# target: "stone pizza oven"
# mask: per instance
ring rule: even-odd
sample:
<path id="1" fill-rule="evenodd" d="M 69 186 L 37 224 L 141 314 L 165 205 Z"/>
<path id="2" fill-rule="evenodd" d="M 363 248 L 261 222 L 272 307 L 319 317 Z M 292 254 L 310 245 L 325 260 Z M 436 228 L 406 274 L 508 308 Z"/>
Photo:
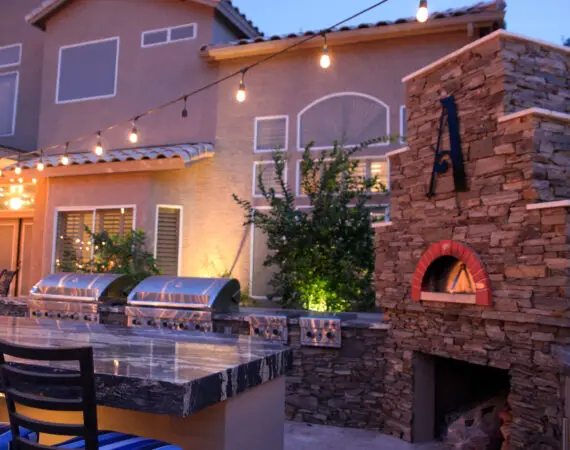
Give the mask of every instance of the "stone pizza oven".
<path id="1" fill-rule="evenodd" d="M 383 409 L 385 431 L 409 441 L 447 440 L 457 448 L 482 449 L 562 449 L 564 418 L 569 416 L 568 347 L 570 340 L 570 76 L 570 49 L 527 39 L 499 30 L 406 77 L 407 147 L 388 154 L 391 180 L 390 221 L 376 228 L 376 273 L 377 303 L 391 327 L 386 336 Z M 433 172 L 441 120 L 443 132 L 440 150 L 450 150 L 460 144 L 461 154 L 451 153 L 442 157 L 450 169 L 443 173 Z M 452 98 L 457 111 L 457 136 L 453 136 L 451 119 L 442 120 L 442 100 Z"/>

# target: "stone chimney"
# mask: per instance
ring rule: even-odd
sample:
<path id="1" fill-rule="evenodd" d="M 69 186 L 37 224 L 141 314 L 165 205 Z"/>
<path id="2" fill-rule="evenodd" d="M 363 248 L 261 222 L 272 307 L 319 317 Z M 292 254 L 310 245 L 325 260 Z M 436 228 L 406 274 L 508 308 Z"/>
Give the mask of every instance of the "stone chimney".
<path id="1" fill-rule="evenodd" d="M 383 310 L 387 321 L 391 323 L 391 350 L 387 356 L 385 412 L 390 433 L 415 441 L 422 433 L 414 406 L 416 402 L 418 355 L 435 355 L 508 370 L 512 386 L 508 398 L 513 419 L 510 448 L 527 448 L 540 435 L 559 439 L 564 408 L 564 387 L 554 375 L 567 365 L 555 356 L 552 348 L 570 343 L 570 48 L 539 42 L 499 30 L 404 78 L 406 92 L 408 147 L 389 154 L 391 187 L 390 222 L 376 229 L 376 277 L 377 303 Z M 436 177 L 435 196 L 427 197 L 442 110 L 440 100 L 453 95 L 457 107 L 467 189 L 456 193 L 452 168 Z M 453 277 L 463 277 L 461 293 L 441 286 L 454 286 Z M 441 149 L 450 150 L 446 126 Z M 452 277 L 440 284 L 437 277 Z"/>

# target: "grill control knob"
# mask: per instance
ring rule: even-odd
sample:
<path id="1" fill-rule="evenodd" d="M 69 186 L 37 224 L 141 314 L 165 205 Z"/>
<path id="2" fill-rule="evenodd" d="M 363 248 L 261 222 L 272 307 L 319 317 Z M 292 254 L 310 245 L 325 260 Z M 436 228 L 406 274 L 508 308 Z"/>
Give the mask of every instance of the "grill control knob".
<path id="1" fill-rule="evenodd" d="M 198 324 L 196 324 L 195 327 L 196 330 L 200 331 L 201 329 L 200 325 Z"/>
<path id="2" fill-rule="evenodd" d="M 47 312 L 45 312 L 44 315 L 45 317 L 49 317 L 49 313 Z"/>
<path id="3" fill-rule="evenodd" d="M 85 321 L 90 321 L 92 320 L 91 316 L 87 315 L 85 315 L 84 318 Z"/>
<path id="4" fill-rule="evenodd" d="M 273 335 L 277 336 L 281 334 L 279 330 L 277 329 L 273 329 L 272 331 Z"/>
<path id="5" fill-rule="evenodd" d="M 179 325 L 179 327 L 182 331 L 185 327 L 184 322 L 183 324 L 182 321 Z"/>
<path id="6" fill-rule="evenodd" d="M 37 317 L 42 315 L 43 314 L 39 311 L 33 311 L 32 315 Z"/>
<path id="7" fill-rule="evenodd" d="M 309 330 L 306 334 L 307 337 L 312 339 L 313 337 L 314 339 L 314 333 L 310 331 Z"/>
<path id="8" fill-rule="evenodd" d="M 78 320 L 79 319 L 79 315 L 78 314 L 74 314 L 70 317 L 74 320 Z"/>
<path id="9" fill-rule="evenodd" d="M 61 318 L 62 316 L 62 314 L 61 313 L 57 313 L 56 316 L 57 318 Z"/>
<path id="10" fill-rule="evenodd" d="M 168 326 L 168 322 L 164 321 L 163 323 L 162 321 L 162 326 L 165 328 L 169 327 Z"/>
<path id="11" fill-rule="evenodd" d="M 254 330 L 254 334 L 257 335 L 261 334 L 260 333 L 260 332 L 259 328 L 255 328 Z"/>
<path id="12" fill-rule="evenodd" d="M 329 339 L 333 339 L 334 335 L 333 333 L 329 331 L 329 332 L 326 333 L 326 337 Z"/>
<path id="13" fill-rule="evenodd" d="M 152 320 L 148 320 L 147 323 L 148 326 L 155 326 L 155 322 Z"/>

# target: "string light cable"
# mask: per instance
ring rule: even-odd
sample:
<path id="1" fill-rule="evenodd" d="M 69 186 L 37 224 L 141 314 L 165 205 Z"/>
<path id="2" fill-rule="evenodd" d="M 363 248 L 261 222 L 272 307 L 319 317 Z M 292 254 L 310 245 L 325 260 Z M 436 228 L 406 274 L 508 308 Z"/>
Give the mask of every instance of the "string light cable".
<path id="1" fill-rule="evenodd" d="M 63 144 L 56 144 L 26 153 L 25 155 L 41 155 L 41 163 L 43 167 L 43 156 L 47 151 L 65 147 L 65 151 L 60 160 L 61 165 L 69 165 L 68 149 L 70 144 L 82 141 L 94 135 L 97 137 L 96 154 L 103 150 L 101 144 L 101 135 L 116 128 L 132 123 L 132 127 L 127 139 L 132 143 L 137 143 L 140 137 L 135 123 L 141 118 L 150 115 L 180 102 L 184 102 L 183 117 L 187 117 L 187 102 L 189 98 L 218 85 L 236 77 L 240 77 L 240 83 L 235 98 L 240 102 L 245 100 L 247 96 L 244 79 L 246 73 L 250 70 L 284 54 L 315 39 L 324 38 L 325 42 L 320 57 L 320 65 L 330 66 L 330 56 L 328 52 L 328 45 L 326 39 L 326 35 L 348 22 L 388 2 L 390 0 L 381 0 L 319 32 L 309 35 L 282 49 L 256 61 L 251 64 L 193 90 L 174 99 L 139 114 L 135 118 L 122 121 L 95 132 L 88 133 L 70 140 Z M 421 1 L 420 6 L 427 6 L 427 1 Z M 12 159 L 18 154 L 2 157 Z"/>

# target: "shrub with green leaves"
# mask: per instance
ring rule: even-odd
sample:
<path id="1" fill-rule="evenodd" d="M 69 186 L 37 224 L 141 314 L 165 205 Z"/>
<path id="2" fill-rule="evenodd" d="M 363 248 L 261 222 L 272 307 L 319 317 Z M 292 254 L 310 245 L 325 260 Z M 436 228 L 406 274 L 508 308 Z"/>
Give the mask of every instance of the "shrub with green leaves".
<path id="1" fill-rule="evenodd" d="M 317 311 L 366 311 L 374 308 L 375 300 L 372 284 L 374 265 L 374 243 L 371 215 L 367 205 L 373 188 L 387 190 L 376 178 L 368 179 L 357 175 L 356 153 L 370 143 L 366 143 L 354 148 L 346 149 L 335 143 L 334 148 L 314 159 L 309 146 L 305 149 L 300 166 L 302 192 L 308 197 L 310 208 L 297 209 L 295 195 L 285 182 L 286 153 L 277 151 L 273 153 L 278 189 L 266 187 L 260 172 L 257 182 L 259 190 L 271 209 L 257 211 L 249 200 L 233 197 L 245 211 L 245 225 L 252 224 L 262 230 L 267 237 L 268 253 L 263 265 L 277 268 L 270 282 L 274 297 L 280 297 L 281 306 L 287 308 L 302 308 Z"/>

